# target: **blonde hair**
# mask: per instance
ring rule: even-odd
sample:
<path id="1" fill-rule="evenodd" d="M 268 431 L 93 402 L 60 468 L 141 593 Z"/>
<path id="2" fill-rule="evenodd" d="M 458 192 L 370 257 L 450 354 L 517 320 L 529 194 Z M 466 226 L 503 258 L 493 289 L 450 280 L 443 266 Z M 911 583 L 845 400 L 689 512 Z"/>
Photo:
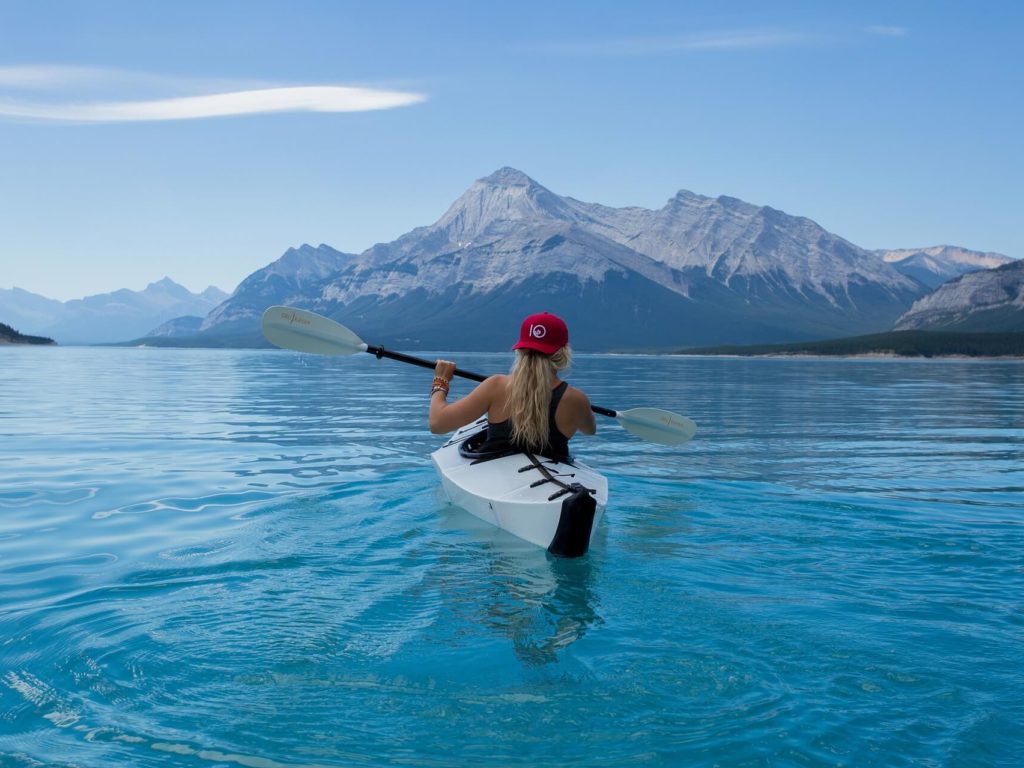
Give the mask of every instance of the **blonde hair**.
<path id="1" fill-rule="evenodd" d="M 511 369 L 507 400 L 512 442 L 535 451 L 542 450 L 549 440 L 549 411 L 552 393 L 551 378 L 558 371 L 567 369 L 571 362 L 571 349 L 567 344 L 549 357 L 531 349 L 516 349 L 516 358 Z"/>

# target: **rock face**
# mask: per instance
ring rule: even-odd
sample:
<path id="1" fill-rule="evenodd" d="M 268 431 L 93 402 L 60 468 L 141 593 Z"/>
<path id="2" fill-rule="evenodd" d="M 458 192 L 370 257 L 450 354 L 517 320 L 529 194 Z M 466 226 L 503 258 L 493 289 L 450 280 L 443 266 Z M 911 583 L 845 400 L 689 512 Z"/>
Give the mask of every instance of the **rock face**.
<path id="1" fill-rule="evenodd" d="M 275 304 L 299 304 L 308 301 L 308 297 L 319 292 L 321 283 L 351 262 L 356 257 L 335 250 L 323 244 L 316 248 L 309 245 L 287 250 L 279 259 L 244 279 L 228 300 L 221 303 L 205 317 L 200 327 L 202 333 L 216 328 L 216 334 L 224 336 L 241 335 L 245 336 L 259 331 L 253 321 L 258 319 L 266 307 Z"/>
<path id="2" fill-rule="evenodd" d="M 349 325 L 374 343 L 442 349 L 506 349 L 524 314 L 545 309 L 563 315 L 571 327 L 574 346 L 580 349 L 648 349 L 720 343 L 746 343 L 832 337 L 884 330 L 926 290 L 921 283 L 900 273 L 877 253 L 861 249 L 808 220 L 727 197 L 713 199 L 681 191 L 661 209 L 612 208 L 557 195 L 515 169 L 504 168 L 472 185 L 437 222 L 355 256 L 305 245 L 247 279 L 204 323 L 203 334 L 230 334 L 257 327 L 259 315 L 270 303 L 291 303 L 319 311 Z"/>
<path id="3" fill-rule="evenodd" d="M 1014 260 L 999 253 L 973 251 L 953 246 L 944 245 L 926 248 L 878 251 L 884 261 L 892 264 L 902 273 L 918 280 L 933 289 L 953 278 L 969 272 L 997 268 Z"/>
<path id="4" fill-rule="evenodd" d="M 141 291 L 121 290 L 65 302 L 60 302 L 18 289 L 0 291 L 0 314 L 26 330 L 52 337 L 62 344 L 110 343 L 129 340 L 140 336 L 164 322 L 181 315 L 205 315 L 228 296 L 212 286 L 201 294 L 194 294 L 169 278 L 164 278 Z"/>
<path id="5" fill-rule="evenodd" d="M 182 316 L 168 321 L 145 334 L 145 338 L 172 338 L 190 336 L 198 334 L 205 319 L 198 316 Z"/>
<path id="6" fill-rule="evenodd" d="M 1009 263 L 994 269 L 966 274 L 943 285 L 932 293 L 915 302 L 908 312 L 899 318 L 894 327 L 895 331 L 916 329 L 1001 332 L 1010 331 L 1024 331 L 1024 260 Z"/>

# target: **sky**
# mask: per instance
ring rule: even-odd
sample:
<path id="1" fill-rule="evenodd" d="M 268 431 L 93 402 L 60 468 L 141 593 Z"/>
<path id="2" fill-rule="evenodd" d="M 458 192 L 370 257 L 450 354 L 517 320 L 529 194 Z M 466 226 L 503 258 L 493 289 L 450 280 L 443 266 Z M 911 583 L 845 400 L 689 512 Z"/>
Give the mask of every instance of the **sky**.
<path id="1" fill-rule="evenodd" d="M 533 2 L 351 2 L 184 0 L 0 1 L 0 288 L 18 287 L 62 301 L 126 287 L 137 291 L 167 275 L 196 292 L 213 284 L 226 291 L 294 245 L 322 243 L 354 253 L 434 221 L 476 180 L 506 165 L 517 168 L 558 194 L 607 205 L 659 208 L 681 188 L 708 196 L 727 195 L 805 217 L 867 249 L 950 244 L 1024 258 L 1024 2 L 888 0 L 884 2 Z"/>

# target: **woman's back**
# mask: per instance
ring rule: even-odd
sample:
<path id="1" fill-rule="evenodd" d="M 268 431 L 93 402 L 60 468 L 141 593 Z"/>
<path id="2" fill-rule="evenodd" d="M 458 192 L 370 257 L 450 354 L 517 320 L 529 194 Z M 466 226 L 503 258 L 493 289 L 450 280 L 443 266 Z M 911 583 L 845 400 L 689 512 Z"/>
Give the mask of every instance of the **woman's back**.
<path id="1" fill-rule="evenodd" d="M 568 440 L 578 431 L 594 435 L 596 424 L 587 396 L 559 379 L 558 372 L 567 369 L 571 360 L 567 329 L 563 321 L 548 312 L 530 316 L 523 322 L 519 341 L 514 347 L 516 358 L 510 374 L 491 376 L 463 399 L 449 404 L 446 399 L 455 363 L 439 360 L 435 368 L 435 381 L 431 396 L 429 420 L 431 432 L 444 433 L 465 425 L 485 414 L 494 429 L 490 435 L 495 439 L 507 440 L 507 444 L 540 452 L 549 451 L 568 457 Z"/>
<path id="2" fill-rule="evenodd" d="M 564 396 L 569 389 L 568 382 L 560 381 L 551 391 L 548 418 L 547 440 L 543 446 L 519 445 L 514 436 L 516 431 L 507 415 L 507 406 L 499 409 L 493 409 L 488 412 L 489 427 L 486 440 L 480 449 L 484 451 L 497 451 L 517 447 L 531 449 L 550 458 L 563 460 L 569 458 L 568 441 L 578 429 L 570 406 L 562 407 Z"/>

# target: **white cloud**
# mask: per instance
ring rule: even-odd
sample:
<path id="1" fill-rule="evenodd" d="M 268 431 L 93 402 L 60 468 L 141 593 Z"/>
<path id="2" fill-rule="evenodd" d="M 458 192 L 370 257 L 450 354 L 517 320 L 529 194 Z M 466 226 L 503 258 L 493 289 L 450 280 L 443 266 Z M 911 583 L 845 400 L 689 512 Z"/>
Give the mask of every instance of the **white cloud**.
<path id="1" fill-rule="evenodd" d="M 869 26 L 865 28 L 865 32 L 875 35 L 891 37 L 903 37 L 909 35 L 909 30 L 903 27 L 895 26 Z"/>
<path id="2" fill-rule="evenodd" d="M 149 73 L 110 68 L 57 65 L 18 65 L 14 66 L 0 66 L 0 88 L 42 91 L 54 91 L 85 88 L 96 89 L 141 86 L 156 90 L 167 90 L 177 87 L 181 88 L 202 89 L 209 87 L 210 83 L 195 78 L 183 79 Z"/>
<path id="3" fill-rule="evenodd" d="M 389 109 L 412 105 L 427 100 L 425 95 L 411 92 L 339 85 L 269 86 L 265 84 L 178 79 L 157 75 L 113 69 L 41 65 L 0 67 L 0 118 L 71 122 L 129 122 L 182 120 L 288 112 L 353 112 Z M 5 97 L 5 92 L 19 91 L 19 98 Z M 32 99 L 23 98 L 25 91 L 34 94 Z"/>
<path id="4" fill-rule="evenodd" d="M 372 89 L 334 86 L 305 86 L 254 90 L 155 100 L 137 101 L 54 104 L 0 103 L 0 116 L 30 119 L 82 122 L 121 122 L 178 120 L 285 112 L 352 112 L 388 109 L 420 103 L 426 99 L 420 94 Z"/>
<path id="5" fill-rule="evenodd" d="M 543 45 L 542 49 L 553 53 L 596 56 L 636 56 L 706 51 L 748 50 L 785 47 L 810 42 L 811 38 L 802 33 L 775 29 L 740 29 L 710 33 L 626 38 L 594 41 L 560 42 Z"/>

